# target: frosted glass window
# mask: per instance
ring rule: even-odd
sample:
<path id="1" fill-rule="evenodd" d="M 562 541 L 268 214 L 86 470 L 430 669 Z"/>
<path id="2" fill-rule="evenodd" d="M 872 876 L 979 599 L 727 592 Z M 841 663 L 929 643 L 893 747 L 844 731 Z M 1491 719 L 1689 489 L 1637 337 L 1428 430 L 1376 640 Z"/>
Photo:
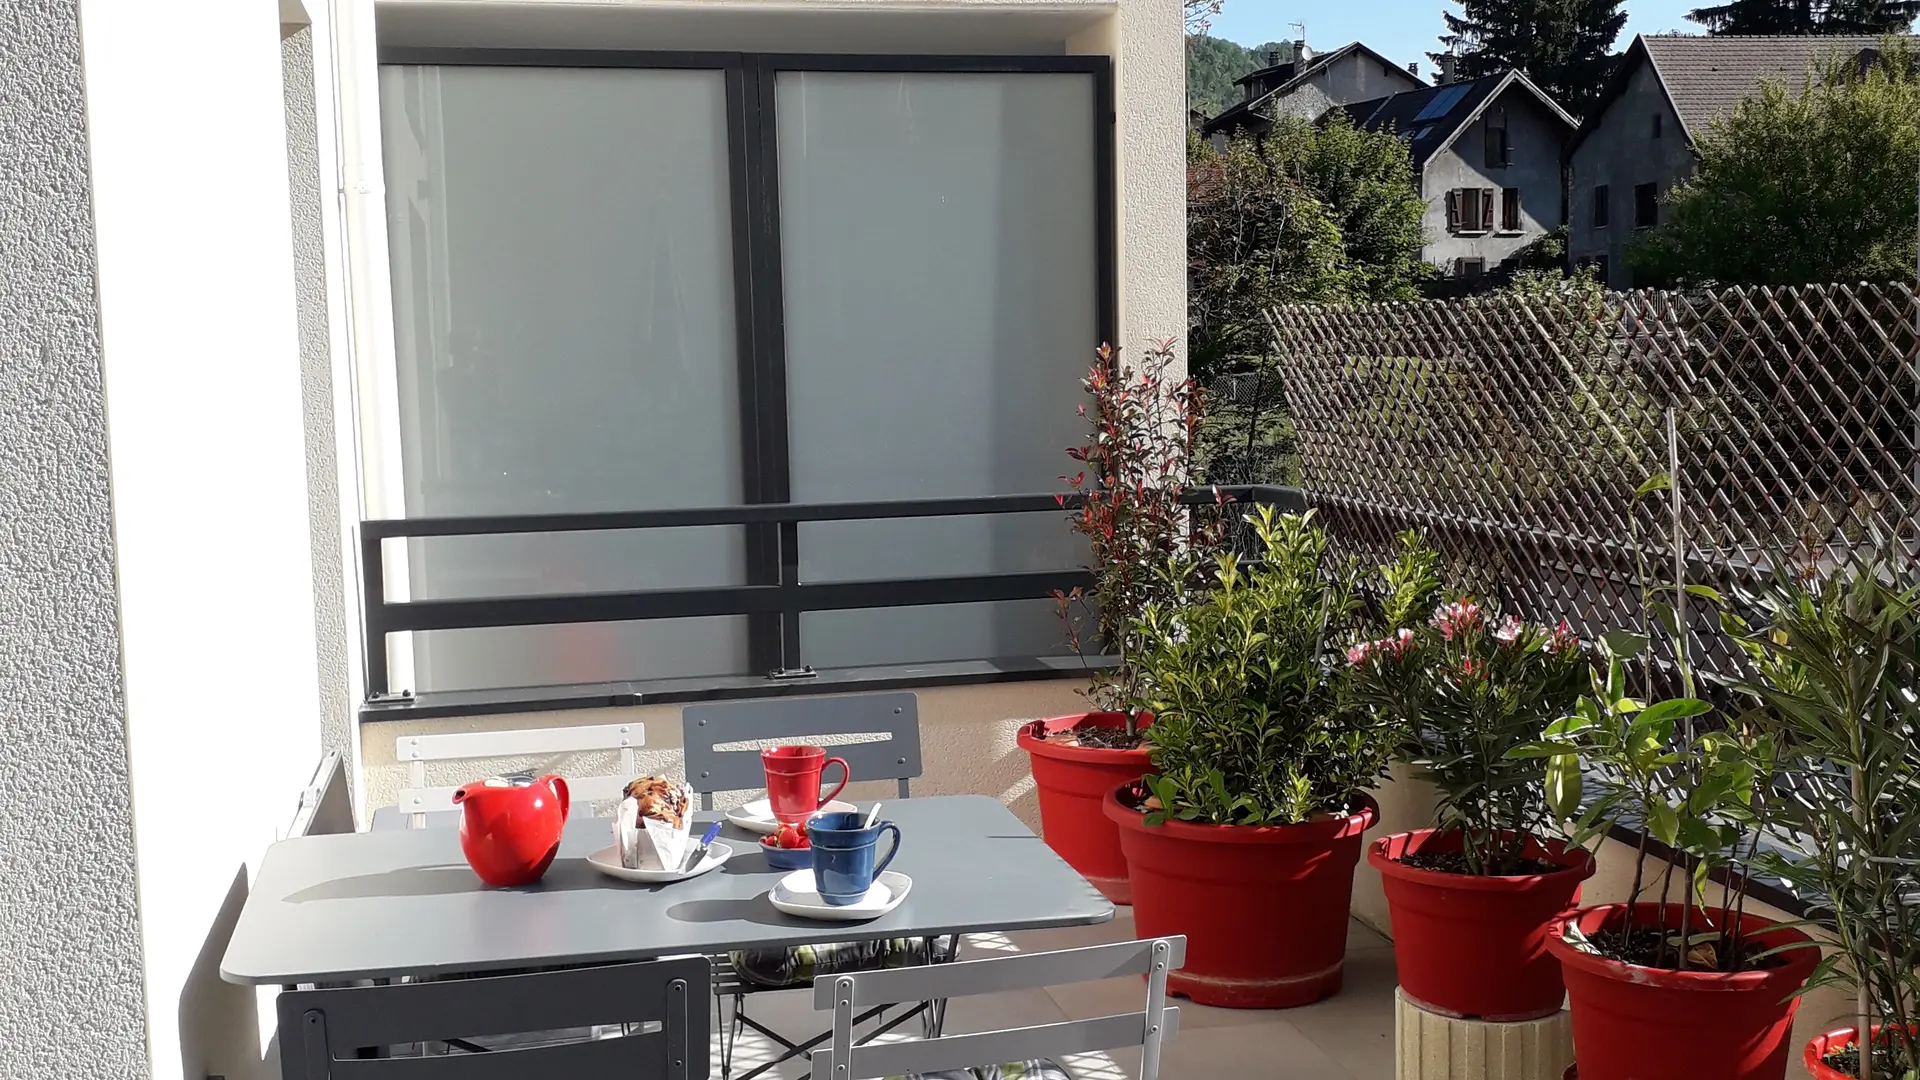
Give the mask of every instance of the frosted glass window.
<path id="1" fill-rule="evenodd" d="M 724 82 L 719 71 L 387 65 L 380 74 L 406 510 L 409 517 L 608 511 L 739 504 L 743 493 Z M 408 584 L 412 596 L 506 595 L 744 583 L 743 529 L 689 529 L 585 536 L 525 535 L 414 541 L 408 545 Z M 415 635 L 416 689 L 550 684 L 747 670 L 745 618 L 495 629 Z"/>
<path id="2" fill-rule="evenodd" d="M 775 84 L 792 492 L 802 502 L 954 497 L 1057 491 L 1069 463 L 1062 450 L 1082 438 L 1079 382 L 1099 345 L 1096 180 L 1092 76 L 1069 74 L 782 73 Z M 815 581 L 1067 568 L 1086 558 L 1059 514 L 804 525 L 800 530 L 801 579 Z M 1025 655 L 1057 650 L 1060 636 L 1049 604 L 935 606 L 909 611 L 836 612 L 803 620 L 802 651 L 812 664 L 833 664 Z"/>

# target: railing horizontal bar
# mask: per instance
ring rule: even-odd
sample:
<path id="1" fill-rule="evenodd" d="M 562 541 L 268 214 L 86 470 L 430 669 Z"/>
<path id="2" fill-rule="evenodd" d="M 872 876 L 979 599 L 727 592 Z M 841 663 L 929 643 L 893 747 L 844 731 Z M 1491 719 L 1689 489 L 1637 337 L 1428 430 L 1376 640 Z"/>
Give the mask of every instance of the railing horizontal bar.
<path id="1" fill-rule="evenodd" d="M 790 610 L 809 611 L 1038 599 L 1090 584 L 1090 575 L 1082 569 L 984 575 L 803 584 L 785 587 L 769 585 L 521 597 L 434 600 L 382 603 L 375 620 L 385 633 L 414 631 L 742 615 Z"/>
<path id="2" fill-rule="evenodd" d="M 363 535 L 379 538 L 431 537 L 525 533 L 632 530 L 805 522 L 866 520 L 1029 513 L 1061 510 L 1063 497 L 1071 504 L 1077 495 L 1021 494 L 962 498 L 823 504 L 774 503 L 719 507 L 596 513 L 499 516 L 436 517 L 370 520 L 362 523 Z"/>
<path id="3" fill-rule="evenodd" d="M 1023 494 L 936 499 L 810 504 L 782 503 L 601 513 L 438 517 L 368 520 L 361 524 L 363 538 L 375 539 L 702 527 L 798 522 L 846 521 L 1032 513 L 1058 510 L 1076 505 L 1083 496 L 1072 492 Z M 1290 509 L 1305 509 L 1306 499 L 1300 489 L 1268 485 L 1240 485 L 1189 489 L 1182 498 L 1187 506 L 1205 506 L 1215 501 L 1218 493 L 1241 502 L 1271 502 Z"/>

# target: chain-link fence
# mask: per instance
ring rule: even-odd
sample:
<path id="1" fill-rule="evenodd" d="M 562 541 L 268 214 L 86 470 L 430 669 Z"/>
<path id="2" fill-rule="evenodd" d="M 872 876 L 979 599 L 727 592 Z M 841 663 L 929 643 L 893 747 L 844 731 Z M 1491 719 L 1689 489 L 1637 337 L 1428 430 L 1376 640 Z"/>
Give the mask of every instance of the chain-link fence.
<path id="1" fill-rule="evenodd" d="M 1642 576 L 1669 583 L 1682 563 L 1689 582 L 1725 587 L 1787 567 L 1834 565 L 1892 538 L 1912 545 L 1920 503 L 1920 375 L 1915 291 L 1908 285 L 1599 294 L 1589 291 L 1342 308 L 1298 306 L 1273 311 L 1274 349 L 1301 485 L 1342 547 L 1357 554 L 1382 555 L 1400 529 L 1417 528 L 1448 558 L 1458 579 L 1530 620 L 1568 618 L 1584 636 L 1639 623 Z M 1674 489 L 1636 496 L 1650 476 L 1671 475 Z"/>

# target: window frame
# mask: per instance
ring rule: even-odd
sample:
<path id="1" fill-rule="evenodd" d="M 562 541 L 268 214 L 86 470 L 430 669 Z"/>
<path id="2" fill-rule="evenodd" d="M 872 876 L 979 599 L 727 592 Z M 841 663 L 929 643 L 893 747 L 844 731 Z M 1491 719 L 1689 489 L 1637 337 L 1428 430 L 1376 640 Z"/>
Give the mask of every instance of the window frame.
<path id="1" fill-rule="evenodd" d="M 682 70 L 719 71 L 724 82 L 734 294 L 742 460 L 742 505 L 790 504 L 791 479 L 779 194 L 776 80 L 782 72 L 840 72 L 886 74 L 1061 74 L 1089 76 L 1092 85 L 1093 185 L 1096 341 L 1119 342 L 1117 126 L 1114 61 L 1105 54 L 987 55 L 781 53 L 715 51 L 561 49 L 379 45 L 374 51 L 376 65 Z M 799 523 L 788 521 L 746 525 L 746 587 L 774 586 L 797 579 Z M 765 673 L 798 665 L 801 654 L 799 612 L 748 614 L 748 669 Z M 366 643 L 367 688 L 377 694 L 387 689 L 388 659 Z M 394 656 L 396 675 L 411 670 L 410 654 L 402 643 L 403 656 Z M 363 581 L 368 603 L 378 582 Z M 388 564 L 404 581 L 404 562 Z"/>
<path id="2" fill-rule="evenodd" d="M 1509 234 L 1517 234 L 1524 231 L 1524 214 L 1521 191 L 1518 187 L 1501 188 L 1500 231 Z"/>
<path id="3" fill-rule="evenodd" d="M 1634 185 L 1634 229 L 1639 230 L 1653 229 L 1659 225 L 1659 185 L 1657 181 Z M 1651 190 L 1651 198 L 1643 205 L 1641 196 Z M 1642 210 L 1650 210 L 1648 214 L 1643 214 Z"/>
<path id="4" fill-rule="evenodd" d="M 1590 223 L 1590 227 L 1598 229 L 1611 228 L 1611 184 L 1601 184 L 1594 187 Z"/>
<path id="5" fill-rule="evenodd" d="M 1506 169 L 1512 165 L 1512 150 L 1507 116 L 1504 108 L 1488 109 L 1483 121 L 1484 127 L 1483 135 L 1485 159 L 1484 166 L 1489 169 Z"/>

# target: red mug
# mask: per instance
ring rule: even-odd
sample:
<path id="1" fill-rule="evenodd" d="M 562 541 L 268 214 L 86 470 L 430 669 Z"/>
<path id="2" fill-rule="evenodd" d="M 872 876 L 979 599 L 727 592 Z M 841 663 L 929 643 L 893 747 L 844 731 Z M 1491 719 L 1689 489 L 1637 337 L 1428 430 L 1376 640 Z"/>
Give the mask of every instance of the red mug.
<path id="1" fill-rule="evenodd" d="M 778 746 L 761 751 L 771 811 L 777 821 L 790 824 L 803 823 L 824 804 L 836 798 L 850 780 L 850 771 L 845 760 L 838 757 L 827 758 L 825 749 L 815 746 Z M 839 764 L 843 773 L 839 785 L 823 798 L 820 793 L 822 774 L 825 766 Z"/>

